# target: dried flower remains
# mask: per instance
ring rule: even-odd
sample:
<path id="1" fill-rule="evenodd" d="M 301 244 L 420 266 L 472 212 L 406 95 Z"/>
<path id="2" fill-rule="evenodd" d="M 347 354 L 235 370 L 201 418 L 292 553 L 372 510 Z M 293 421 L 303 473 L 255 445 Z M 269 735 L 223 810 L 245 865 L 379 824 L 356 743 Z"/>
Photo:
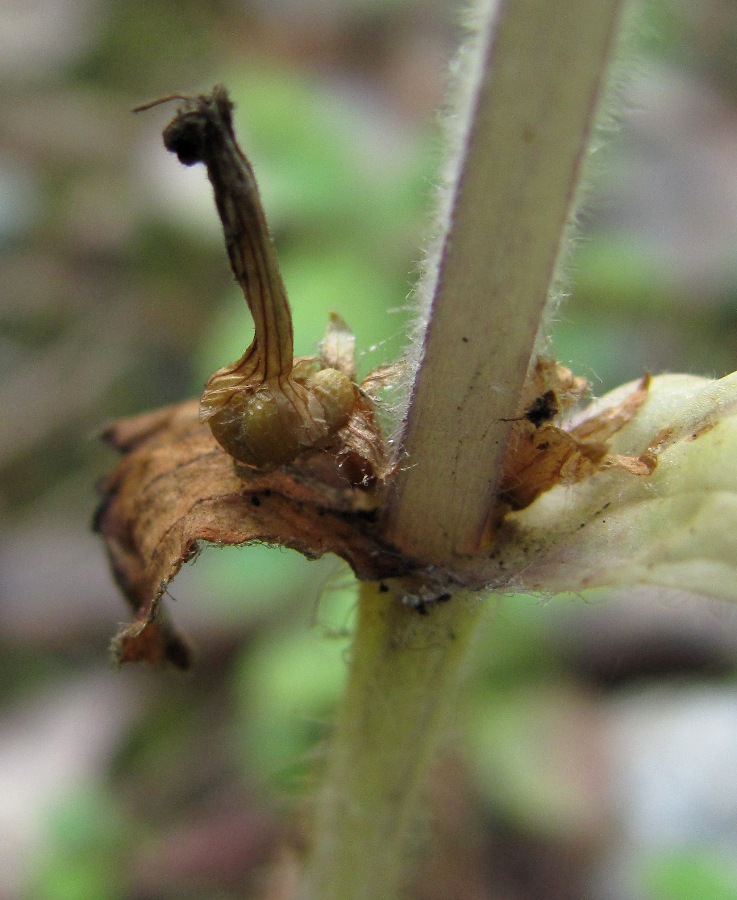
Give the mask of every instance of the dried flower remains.
<path id="1" fill-rule="evenodd" d="M 410 559 L 386 541 L 382 517 L 386 488 L 399 464 L 389 456 L 379 428 L 372 394 L 398 378 L 399 366 L 384 366 L 356 384 L 353 334 L 337 313 L 331 316 L 319 356 L 294 358 L 291 313 L 251 167 L 235 140 L 231 103 L 223 87 L 215 87 L 209 95 L 179 99 L 183 104 L 164 131 L 164 145 L 186 165 L 204 162 L 213 188 L 231 266 L 252 314 L 256 334 L 240 359 L 216 371 L 207 382 L 202 398 L 116 422 L 104 430 L 107 441 L 124 455 L 104 484 L 95 526 L 105 539 L 114 575 L 133 608 L 135 621 L 123 627 L 112 643 L 117 660 L 190 665 L 189 648 L 170 623 L 161 603 L 168 584 L 204 542 L 230 546 L 259 541 L 295 548 L 310 558 L 333 552 L 348 561 L 359 579 L 400 579 L 406 594 L 415 576 L 421 586 L 419 597 L 447 598 L 456 588 L 475 589 L 521 577 L 515 566 L 502 568 L 497 555 L 480 554 L 448 567 L 427 567 L 421 559 Z M 653 438 L 637 457 L 611 454 L 608 440 L 631 422 L 648 398 L 648 378 L 617 404 L 574 420 L 564 418 L 585 392 L 586 382 L 551 360 L 539 359 L 528 377 L 517 418 L 512 422 L 495 519 L 489 523 L 490 541 L 506 541 L 508 520 L 558 484 L 572 484 L 611 466 L 644 477 L 656 467 L 660 444 Z"/>
<path id="2" fill-rule="evenodd" d="M 235 139 L 232 118 L 233 106 L 223 86 L 216 86 L 211 94 L 187 99 L 163 133 L 164 145 L 188 166 L 204 162 L 212 185 L 233 273 L 242 289 L 254 322 L 255 337 L 240 359 L 216 371 L 207 382 L 200 403 L 201 418 L 208 423 L 217 441 L 236 462 L 264 470 L 292 461 L 304 450 L 327 447 L 338 431 L 347 426 L 349 447 L 341 448 L 344 462 L 350 457 L 362 483 L 377 477 L 372 464 L 380 465 L 375 420 L 368 421 L 370 410 L 354 382 L 353 354 L 339 346 L 349 331 L 337 318 L 331 323 L 328 343 L 334 358 L 293 357 L 293 328 L 290 308 L 252 168 Z M 361 436 L 367 424 L 371 430 L 367 447 L 350 447 L 357 423 L 348 424 L 355 412 L 359 414 Z M 366 449 L 369 458 L 358 467 L 352 458 Z"/>

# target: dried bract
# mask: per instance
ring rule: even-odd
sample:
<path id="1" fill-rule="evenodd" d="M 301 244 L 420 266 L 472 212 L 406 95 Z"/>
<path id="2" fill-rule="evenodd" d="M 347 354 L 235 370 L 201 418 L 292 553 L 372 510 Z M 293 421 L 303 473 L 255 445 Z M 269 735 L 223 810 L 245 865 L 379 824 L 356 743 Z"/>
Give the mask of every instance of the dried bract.
<path id="1" fill-rule="evenodd" d="M 500 495 L 506 507 L 518 510 L 527 507 L 541 494 L 560 483 L 574 483 L 590 476 L 604 467 L 619 467 L 636 476 L 650 475 L 656 464 L 656 456 L 650 452 L 636 457 L 610 454 L 608 440 L 631 421 L 646 399 L 651 377 L 645 376 L 636 389 L 621 402 L 574 425 L 555 424 L 554 420 L 581 399 L 587 387 L 585 379 L 575 376 L 566 368 L 551 360 L 539 359 L 528 380 L 523 399 L 525 406 L 522 414 L 513 425 L 501 485 Z"/>

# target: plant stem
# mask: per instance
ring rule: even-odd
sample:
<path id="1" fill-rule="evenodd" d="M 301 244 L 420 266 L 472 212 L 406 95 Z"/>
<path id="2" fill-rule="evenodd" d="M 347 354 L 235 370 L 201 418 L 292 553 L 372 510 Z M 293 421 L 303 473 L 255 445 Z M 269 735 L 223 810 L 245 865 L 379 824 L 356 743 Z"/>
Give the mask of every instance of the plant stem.
<path id="1" fill-rule="evenodd" d="M 481 607 L 480 600 L 457 594 L 449 602 L 435 605 L 426 617 L 401 603 L 393 592 L 382 592 L 376 583 L 362 584 L 349 679 L 338 718 L 322 792 L 319 797 L 314 831 L 315 839 L 304 900 L 394 900 L 399 894 L 399 885 L 417 842 L 413 830 L 418 813 L 418 800 L 460 676 Z"/>
<path id="2" fill-rule="evenodd" d="M 402 464 L 383 524 L 384 534 L 395 546 L 422 561 L 456 566 L 464 554 L 479 552 L 494 506 L 511 420 L 516 414 L 550 287 L 617 26 L 622 0 L 571 0 L 563 6 L 544 0 L 500 0 L 467 73 L 470 83 L 460 115 L 462 144 L 451 198 L 441 213 L 444 242 L 426 270 L 424 288 L 432 301 L 402 438 Z M 483 604 L 470 596 L 457 595 L 423 617 L 374 583 L 362 586 L 351 668 L 314 824 L 312 856 L 302 900 L 397 900 L 412 854 L 419 799 Z"/>
<path id="3" fill-rule="evenodd" d="M 466 74 L 472 83 L 462 96 L 466 106 L 457 111 L 462 144 L 451 198 L 442 211 L 440 227 L 445 237 L 437 258 L 431 258 L 418 290 L 432 301 L 401 443 L 403 456 L 386 522 L 387 537 L 404 551 L 425 562 L 444 563 L 481 549 L 493 509 L 511 421 L 520 412 L 518 405 L 550 287 L 617 28 L 622 0 L 568 0 L 564 5 L 544 0 L 500 0 Z"/>

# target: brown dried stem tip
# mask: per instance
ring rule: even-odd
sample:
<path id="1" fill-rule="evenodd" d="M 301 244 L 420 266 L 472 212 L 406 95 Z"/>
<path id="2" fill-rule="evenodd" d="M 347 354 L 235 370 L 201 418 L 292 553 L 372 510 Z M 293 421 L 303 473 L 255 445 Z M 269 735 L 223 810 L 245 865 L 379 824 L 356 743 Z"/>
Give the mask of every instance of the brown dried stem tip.
<path id="1" fill-rule="evenodd" d="M 224 231 L 226 246 L 233 272 L 244 293 L 254 321 L 255 333 L 252 343 L 239 360 L 215 372 L 207 382 L 200 403 L 201 419 L 208 422 L 217 441 L 238 462 L 265 469 L 293 460 L 303 450 L 323 444 L 346 423 L 357 401 L 357 392 L 348 375 L 313 358 L 293 358 L 293 335 L 290 309 L 252 168 L 236 142 L 232 121 L 233 106 L 224 87 L 217 85 L 209 96 L 188 97 L 163 133 L 164 145 L 186 165 L 205 163 Z"/>

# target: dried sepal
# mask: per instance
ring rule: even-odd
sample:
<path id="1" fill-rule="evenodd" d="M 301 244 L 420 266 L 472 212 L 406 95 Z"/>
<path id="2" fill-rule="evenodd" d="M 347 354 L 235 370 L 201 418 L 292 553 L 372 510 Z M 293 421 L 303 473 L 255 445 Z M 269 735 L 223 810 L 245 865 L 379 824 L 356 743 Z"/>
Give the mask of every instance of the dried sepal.
<path id="1" fill-rule="evenodd" d="M 543 401 L 554 404 L 556 410 L 550 417 L 563 413 L 572 408 L 584 398 L 588 388 L 587 380 L 580 376 L 576 376 L 566 367 L 551 358 L 542 356 L 537 358 L 526 380 L 522 393 L 520 403 L 521 408 L 520 415 L 529 416 Z"/>
<path id="2" fill-rule="evenodd" d="M 381 437 L 374 404 L 363 391 L 358 397 L 349 420 L 337 433 L 335 455 L 339 470 L 349 483 L 367 489 L 374 487 L 377 483 L 383 481 L 389 473 L 389 459 L 384 441 Z"/>
<path id="3" fill-rule="evenodd" d="M 341 372 L 351 381 L 355 381 L 356 375 L 355 352 L 355 337 L 350 328 L 340 315 L 335 312 L 331 312 L 325 334 L 320 346 L 320 357 L 324 367 L 335 369 Z"/>
<path id="4" fill-rule="evenodd" d="M 646 374 L 632 391 L 617 403 L 602 409 L 592 415 L 584 416 L 570 428 L 570 433 L 580 441 L 593 441 L 606 442 L 618 432 L 627 424 L 631 422 L 646 400 L 648 396 L 652 379 L 650 375 Z"/>
<path id="5" fill-rule="evenodd" d="M 540 359 L 536 364 L 528 381 L 523 398 L 525 405 L 522 413 L 513 425 L 500 488 L 500 497 L 508 508 L 517 510 L 526 508 L 540 495 L 558 484 L 570 484 L 583 480 L 603 468 L 616 467 L 640 477 L 651 474 L 657 463 L 657 454 L 647 452 L 637 456 L 610 453 L 608 443 L 611 437 L 632 420 L 647 398 L 651 378 L 647 374 L 632 392 L 616 404 L 576 421 L 554 424 L 556 420 L 582 398 L 587 386 L 585 379 L 574 376 L 568 369 L 550 360 Z"/>

